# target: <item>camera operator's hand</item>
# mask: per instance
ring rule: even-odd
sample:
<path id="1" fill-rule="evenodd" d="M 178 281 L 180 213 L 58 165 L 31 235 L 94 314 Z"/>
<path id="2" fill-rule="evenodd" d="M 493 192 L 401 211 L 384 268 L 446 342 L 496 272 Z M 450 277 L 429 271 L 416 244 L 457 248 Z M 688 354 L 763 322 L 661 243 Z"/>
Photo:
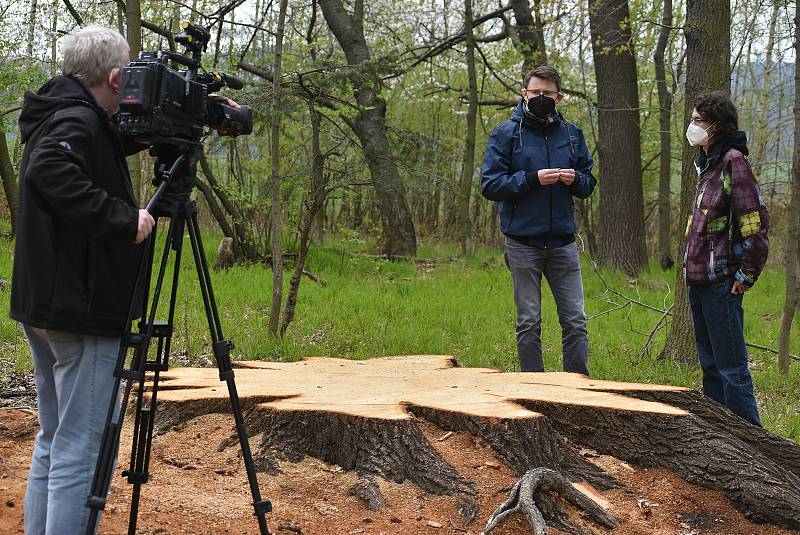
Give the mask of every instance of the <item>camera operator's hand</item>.
<path id="1" fill-rule="evenodd" d="M 538 177 L 539 183 L 543 186 L 551 185 L 559 181 L 560 173 L 560 169 L 542 169 L 538 171 Z"/>
<path id="2" fill-rule="evenodd" d="M 140 209 L 138 217 L 138 229 L 136 238 L 134 244 L 141 244 L 151 233 L 155 225 L 155 221 L 149 212 L 145 209 Z"/>
<path id="3" fill-rule="evenodd" d="M 235 109 L 241 109 L 241 107 L 238 103 L 231 99 L 227 97 L 219 95 L 209 95 L 210 100 L 216 101 Z M 220 136 L 225 136 L 230 135 L 230 131 L 224 128 L 220 128 L 216 130 Z"/>
<path id="4" fill-rule="evenodd" d="M 561 168 L 560 171 L 560 176 L 559 180 L 569 187 L 574 181 L 576 176 L 574 169 L 565 169 Z"/>
<path id="5" fill-rule="evenodd" d="M 238 103 L 231 99 L 227 97 L 220 95 L 209 95 L 209 99 L 220 102 L 236 109 L 240 109 L 242 107 Z"/>

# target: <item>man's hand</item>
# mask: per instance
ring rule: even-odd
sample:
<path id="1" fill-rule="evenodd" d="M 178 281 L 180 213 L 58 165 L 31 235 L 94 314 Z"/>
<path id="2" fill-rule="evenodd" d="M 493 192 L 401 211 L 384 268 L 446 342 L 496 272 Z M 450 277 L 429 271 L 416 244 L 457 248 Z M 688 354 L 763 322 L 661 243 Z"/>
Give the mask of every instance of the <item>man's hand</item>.
<path id="1" fill-rule="evenodd" d="M 215 101 L 220 102 L 236 109 L 240 109 L 242 107 L 238 103 L 231 99 L 227 97 L 220 95 L 209 95 L 209 99 Z"/>
<path id="2" fill-rule="evenodd" d="M 557 169 L 542 169 L 538 171 L 538 177 L 539 183 L 543 186 L 551 185 L 559 181 L 560 175 L 561 170 Z"/>
<path id="3" fill-rule="evenodd" d="M 575 169 L 563 169 L 563 168 L 559 170 L 560 175 L 559 180 L 568 186 L 574 182 L 576 175 Z"/>
<path id="4" fill-rule="evenodd" d="M 235 109 L 240 109 L 241 107 L 238 103 L 231 99 L 227 97 L 220 95 L 209 95 L 209 99 L 213 101 L 219 102 Z M 221 136 L 229 135 L 229 130 L 222 128 L 216 129 L 217 133 Z"/>
<path id="5" fill-rule="evenodd" d="M 155 225 L 155 221 L 148 211 L 140 208 L 138 218 L 138 229 L 136 238 L 134 244 L 141 244 L 151 233 Z"/>
<path id="6" fill-rule="evenodd" d="M 732 294 L 737 295 L 746 293 L 750 288 L 744 284 L 743 284 L 737 280 L 735 280 L 732 287 L 731 292 Z"/>

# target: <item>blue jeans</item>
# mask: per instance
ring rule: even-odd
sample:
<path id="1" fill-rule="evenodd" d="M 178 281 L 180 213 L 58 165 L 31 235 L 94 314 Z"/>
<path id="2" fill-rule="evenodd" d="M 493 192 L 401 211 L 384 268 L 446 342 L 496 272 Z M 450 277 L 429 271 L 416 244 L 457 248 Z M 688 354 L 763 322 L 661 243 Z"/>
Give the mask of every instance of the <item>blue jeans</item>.
<path id="1" fill-rule="evenodd" d="M 700 363 L 703 371 L 703 390 L 705 395 L 726 406 L 734 413 L 757 426 L 761 426 L 752 381 L 748 367 L 748 354 L 745 346 L 742 303 L 744 296 L 731 294 L 733 280 L 716 284 L 689 287 L 689 301 L 691 309 Z"/>
<path id="2" fill-rule="evenodd" d="M 512 275 L 516 308 L 516 342 L 522 371 L 544 372 L 541 344 L 541 285 L 543 273 L 551 289 L 556 305 L 562 332 L 563 370 L 588 375 L 588 341 L 581 271 L 577 248 L 574 242 L 559 248 L 540 248 L 526 245 L 507 237 L 505 248 L 505 258 Z"/>
<path id="3" fill-rule="evenodd" d="M 113 374 L 121 339 L 90 336 L 36 328 L 22 324 L 28 339 L 34 360 L 40 430 L 36 438 L 25 497 L 24 526 L 26 535 L 79 535 L 85 532 L 90 510 L 85 504 L 89 494 L 114 383 Z"/>

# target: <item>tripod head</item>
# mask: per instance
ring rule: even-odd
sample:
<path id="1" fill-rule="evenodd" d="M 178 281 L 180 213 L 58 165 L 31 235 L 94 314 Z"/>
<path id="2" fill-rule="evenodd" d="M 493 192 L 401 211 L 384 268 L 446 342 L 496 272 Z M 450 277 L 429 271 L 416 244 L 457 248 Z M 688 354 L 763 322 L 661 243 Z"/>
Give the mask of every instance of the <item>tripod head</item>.
<path id="1" fill-rule="evenodd" d="M 157 186 L 157 190 L 148 202 L 146 208 L 153 216 L 168 216 L 171 212 L 171 206 L 177 202 L 187 202 L 196 183 L 196 165 L 202 150 L 202 146 L 199 142 L 177 138 L 161 139 L 151 147 L 150 154 L 155 157 L 153 186 Z"/>

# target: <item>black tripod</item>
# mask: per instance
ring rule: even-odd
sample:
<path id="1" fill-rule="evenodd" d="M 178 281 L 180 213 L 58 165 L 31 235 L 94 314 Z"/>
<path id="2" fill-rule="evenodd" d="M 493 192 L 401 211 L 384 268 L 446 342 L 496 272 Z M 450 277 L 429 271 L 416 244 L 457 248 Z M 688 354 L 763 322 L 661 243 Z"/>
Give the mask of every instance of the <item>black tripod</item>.
<path id="1" fill-rule="evenodd" d="M 167 370 L 173 329 L 184 231 L 188 232 L 212 342 L 212 349 L 221 380 L 226 384 L 261 535 L 269 535 L 265 514 L 271 511 L 271 503 L 261 498 L 230 357 L 233 342 L 224 339 L 197 219 L 197 205 L 188 197 L 194 185 L 199 144 L 180 140 L 155 145 L 152 152 L 156 157 L 156 177 L 161 179 L 158 189 L 146 208 L 156 219 L 164 217 L 171 219 L 150 306 L 148 301 L 155 251 L 155 230 L 150 237 L 141 259 L 127 323 L 127 332 L 122 341 L 114 373 L 116 378 L 90 494 L 86 502 L 90 512 L 86 535 L 94 535 L 100 511 L 104 509 L 117 455 L 121 429 L 132 386 L 138 383 L 130 465 L 122 474 L 133 485 L 128 534 L 135 535 L 141 487 L 147 481 L 155 417 L 160 372 Z M 166 321 L 156 321 L 156 313 L 165 277 L 170 250 L 175 253 L 168 317 Z M 144 397 L 145 385 L 149 375 L 151 385 L 149 400 Z M 156 351 L 152 359 L 147 358 L 150 346 L 155 339 Z M 138 332 L 132 332 L 133 318 L 140 318 Z M 129 350 L 133 350 L 129 367 L 125 368 Z"/>

